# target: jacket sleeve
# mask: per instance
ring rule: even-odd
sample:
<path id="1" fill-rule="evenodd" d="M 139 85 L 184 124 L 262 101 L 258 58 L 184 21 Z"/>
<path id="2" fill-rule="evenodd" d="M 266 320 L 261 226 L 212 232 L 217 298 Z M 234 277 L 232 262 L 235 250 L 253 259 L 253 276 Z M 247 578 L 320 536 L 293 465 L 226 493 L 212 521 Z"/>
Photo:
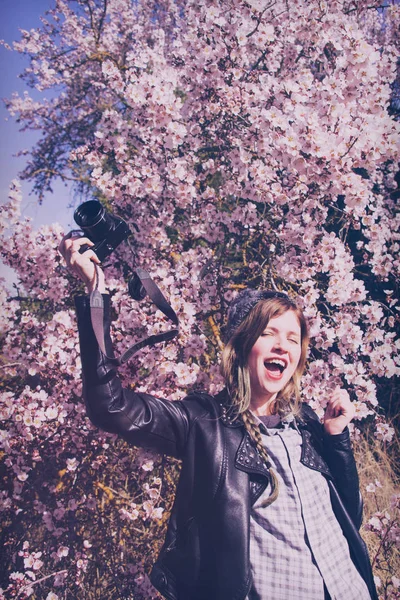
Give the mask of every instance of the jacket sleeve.
<path id="1" fill-rule="evenodd" d="M 337 489 L 345 507 L 357 528 L 360 528 L 362 521 L 362 514 L 363 506 L 362 499 L 359 488 L 359 481 L 357 469 L 351 445 L 351 443 L 348 427 L 340 434 L 334 435 L 330 435 L 324 432 L 324 437 L 325 457 L 335 482 Z"/>
<path id="2" fill-rule="evenodd" d="M 76 296 L 75 303 L 77 314 L 83 378 L 83 393 L 88 415 L 93 424 L 106 431 L 118 434 L 130 443 L 179 458 L 183 455 L 190 427 L 191 417 L 187 402 L 163 400 L 143 393 L 136 393 L 132 390 L 123 388 L 115 367 L 100 350 L 95 337 L 91 323 L 89 296 Z M 106 352 L 109 357 L 114 356 L 110 332 L 110 297 L 104 294 L 104 331 Z"/>

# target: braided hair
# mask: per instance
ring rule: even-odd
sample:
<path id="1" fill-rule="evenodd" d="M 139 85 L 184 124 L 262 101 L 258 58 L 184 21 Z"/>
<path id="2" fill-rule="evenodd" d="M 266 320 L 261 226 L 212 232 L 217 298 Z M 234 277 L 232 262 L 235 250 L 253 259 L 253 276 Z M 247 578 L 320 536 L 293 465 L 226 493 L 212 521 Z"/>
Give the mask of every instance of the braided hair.
<path id="1" fill-rule="evenodd" d="M 258 452 L 268 469 L 270 478 L 271 492 L 267 499 L 262 504 L 263 508 L 272 504 L 277 499 L 279 492 L 279 482 L 274 470 L 272 469 L 268 454 L 263 443 L 259 426 L 255 421 L 253 416 L 250 410 L 246 410 L 241 416 L 246 429 L 254 443 Z"/>

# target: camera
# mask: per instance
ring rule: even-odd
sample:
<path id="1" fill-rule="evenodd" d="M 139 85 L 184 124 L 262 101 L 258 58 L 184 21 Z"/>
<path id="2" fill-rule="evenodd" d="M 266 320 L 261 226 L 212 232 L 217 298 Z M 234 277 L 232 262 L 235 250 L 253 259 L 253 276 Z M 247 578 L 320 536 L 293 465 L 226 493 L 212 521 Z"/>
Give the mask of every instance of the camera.
<path id="1" fill-rule="evenodd" d="M 101 204 L 100 202 L 93 200 L 82 203 L 74 212 L 74 220 L 83 232 L 95 245 L 91 248 L 96 254 L 101 261 L 108 257 L 118 245 L 126 239 L 130 233 L 127 223 L 122 219 L 109 214 Z M 89 247 L 84 245 L 80 250 L 81 253 L 85 252 Z"/>
<path id="2" fill-rule="evenodd" d="M 74 212 L 74 220 L 86 237 L 90 239 L 95 245 L 91 248 L 101 261 L 108 257 L 118 245 L 130 235 L 130 229 L 125 221 L 108 213 L 99 201 L 87 201 L 80 205 Z M 140 349 L 146 346 L 151 346 L 157 343 L 169 341 L 179 333 L 179 321 L 175 312 L 163 295 L 161 291 L 146 271 L 138 267 L 133 272 L 128 283 L 129 292 L 133 300 L 141 301 L 147 294 L 152 301 L 175 325 L 174 329 L 151 335 L 129 347 L 120 357 L 108 357 L 112 364 L 119 366 L 123 364 Z M 90 293 L 90 306 L 91 320 L 95 337 L 102 352 L 106 355 L 104 336 L 102 323 L 104 315 L 104 301 L 96 283 L 95 289 Z M 78 251 L 82 253 L 90 248 L 86 243 Z M 96 276 L 98 284 L 98 272 Z"/>

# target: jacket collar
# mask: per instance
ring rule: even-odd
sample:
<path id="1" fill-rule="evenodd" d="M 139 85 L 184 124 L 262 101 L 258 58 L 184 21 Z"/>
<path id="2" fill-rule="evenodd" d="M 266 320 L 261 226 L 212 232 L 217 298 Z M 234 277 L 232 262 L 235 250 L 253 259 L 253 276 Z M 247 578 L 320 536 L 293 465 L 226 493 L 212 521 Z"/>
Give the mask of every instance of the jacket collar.
<path id="1" fill-rule="evenodd" d="M 269 471 L 267 466 L 260 456 L 249 434 L 246 430 L 243 436 L 235 457 L 235 466 L 240 470 L 269 478 Z"/>
<path id="2" fill-rule="evenodd" d="M 260 456 L 249 434 L 245 428 L 242 419 L 240 415 L 235 414 L 229 404 L 229 395 L 225 388 L 215 397 L 220 407 L 220 418 L 225 427 L 232 428 L 237 428 L 241 427 L 244 429 L 243 436 L 238 448 L 235 459 L 235 466 L 240 470 L 257 475 L 261 475 L 268 478 L 269 476 L 268 468 Z M 327 464 L 321 455 L 322 447 L 314 447 L 316 442 L 318 446 L 318 438 L 322 437 L 321 430 L 321 426 L 318 418 L 309 406 L 303 405 L 300 417 L 296 419 L 296 425 L 302 437 L 302 443 L 301 462 L 310 468 L 319 471 L 328 477 L 332 477 L 331 473 Z"/>
<path id="3" fill-rule="evenodd" d="M 235 467 L 240 470 L 269 478 L 268 468 L 260 456 L 247 430 L 245 429 L 242 417 L 233 411 L 229 403 L 229 395 L 225 387 L 216 397 L 220 410 L 220 418 L 225 427 L 232 428 L 243 427 L 243 433 L 235 458 Z"/>

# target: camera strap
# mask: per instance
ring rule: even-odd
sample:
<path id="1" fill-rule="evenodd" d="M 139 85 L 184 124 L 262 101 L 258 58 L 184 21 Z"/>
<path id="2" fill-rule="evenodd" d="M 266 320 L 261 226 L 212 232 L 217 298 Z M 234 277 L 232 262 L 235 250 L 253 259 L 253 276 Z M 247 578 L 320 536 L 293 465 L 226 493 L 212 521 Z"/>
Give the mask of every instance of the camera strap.
<path id="1" fill-rule="evenodd" d="M 141 349 L 147 346 L 152 346 L 158 343 L 169 341 L 178 335 L 179 331 L 179 321 L 176 314 L 158 287 L 147 272 L 140 268 L 136 269 L 136 274 L 145 290 L 153 302 L 176 326 L 176 328 L 157 334 L 155 334 L 143 339 L 131 346 L 119 357 L 109 357 L 106 353 L 104 335 L 104 302 L 102 294 L 98 291 L 98 279 L 97 264 L 96 267 L 96 284 L 95 289 L 90 295 L 90 306 L 91 320 L 94 333 L 99 346 L 102 352 L 111 363 L 117 366 L 120 366 L 125 363 L 136 353 Z"/>

